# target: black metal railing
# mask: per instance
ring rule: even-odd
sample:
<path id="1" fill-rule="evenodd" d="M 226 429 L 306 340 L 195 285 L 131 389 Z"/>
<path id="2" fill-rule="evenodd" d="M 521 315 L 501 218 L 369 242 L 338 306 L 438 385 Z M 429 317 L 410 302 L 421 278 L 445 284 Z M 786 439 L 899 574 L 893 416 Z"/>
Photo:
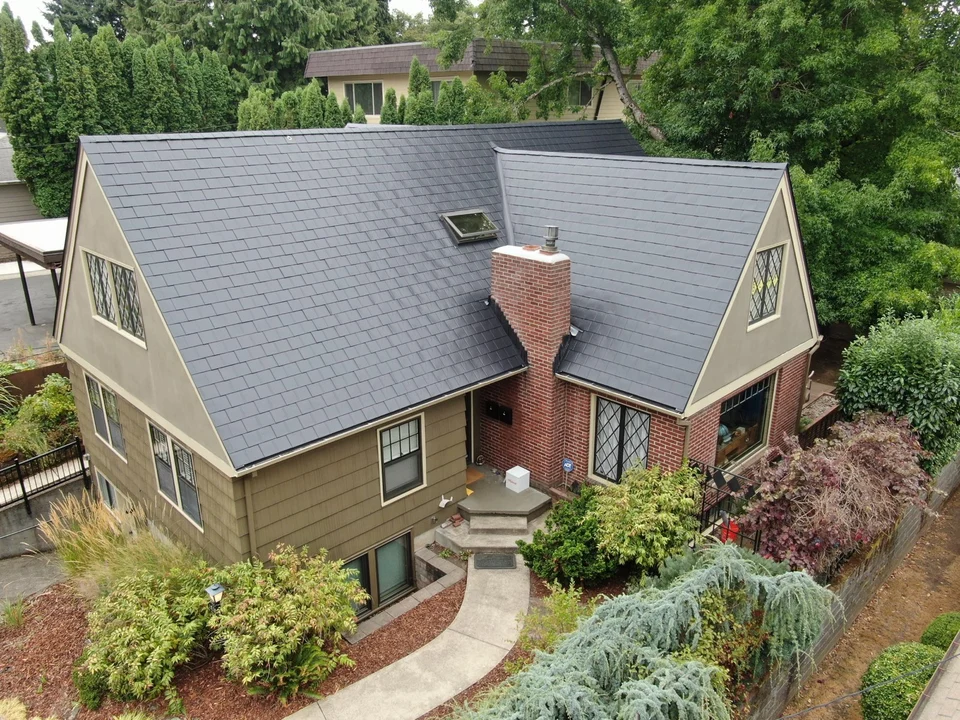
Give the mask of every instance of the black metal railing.
<path id="1" fill-rule="evenodd" d="M 833 425 L 842 418 L 842 411 L 839 404 L 816 421 L 798 433 L 798 442 L 802 448 L 812 447 L 817 439 L 824 438 L 828 436 Z"/>
<path id="2" fill-rule="evenodd" d="M 39 493 L 77 479 L 82 478 L 88 490 L 90 486 L 90 478 L 84 458 L 84 448 L 81 439 L 77 437 L 74 441 L 31 458 L 23 460 L 17 459 L 12 463 L 0 469 L 0 508 L 23 501 L 27 513 L 32 515 L 30 497 Z"/>
<path id="3" fill-rule="evenodd" d="M 755 552 L 760 548 L 760 532 L 746 533 L 739 527 L 736 521 L 749 500 L 756 494 L 756 482 L 751 479 L 697 460 L 690 460 L 690 466 L 702 473 L 703 477 L 701 485 L 702 497 L 699 519 L 701 534 L 714 536 L 724 542 L 734 542 Z"/>

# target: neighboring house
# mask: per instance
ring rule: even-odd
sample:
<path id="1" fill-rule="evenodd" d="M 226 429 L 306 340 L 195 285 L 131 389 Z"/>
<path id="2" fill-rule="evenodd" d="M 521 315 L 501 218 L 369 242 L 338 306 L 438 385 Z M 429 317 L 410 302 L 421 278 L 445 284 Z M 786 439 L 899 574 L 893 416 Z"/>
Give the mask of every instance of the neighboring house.
<path id="1" fill-rule="evenodd" d="M 16 177 L 12 164 L 13 150 L 7 135 L 3 133 L 0 137 L 0 224 L 39 219 L 43 217 L 35 206 L 31 195 L 26 185 Z M 6 248 L 0 247 L 0 262 L 7 262 L 14 259 L 14 254 Z"/>
<path id="2" fill-rule="evenodd" d="M 394 89 L 398 97 L 408 94 L 409 69 L 415 56 L 430 70 L 435 100 L 443 83 L 458 77 L 465 82 L 475 75 L 482 84 L 486 84 L 490 75 L 502 69 L 510 79 L 525 80 L 529 65 L 529 55 L 523 44 L 517 41 L 475 39 L 467 45 L 462 61 L 442 69 L 437 62 L 438 50 L 421 43 L 407 43 L 318 51 L 309 53 L 304 78 L 320 78 L 339 99 L 346 97 L 353 109 L 358 103 L 364 108 L 368 123 L 378 123 L 384 96 L 388 89 Z M 568 102 L 571 109 L 557 120 L 589 119 L 622 119 L 623 105 L 613 82 L 594 88 L 588 77 L 571 79 L 567 87 Z M 578 67 L 579 71 L 589 71 L 595 63 L 583 60 Z M 628 83 L 632 87 L 640 81 L 638 75 Z M 535 116 L 535 103 L 530 102 L 532 120 Z M 643 70 L 649 63 L 643 62 L 637 71 Z"/>
<path id="3" fill-rule="evenodd" d="M 676 468 L 684 455 L 736 467 L 796 427 L 809 357 L 819 340 L 786 166 L 647 158 L 620 121 L 82 138 L 56 333 L 74 380 L 79 420 L 105 501 L 119 510 L 136 501 L 173 536 L 223 562 L 266 553 L 279 541 L 327 549 L 359 570 L 377 606 L 401 595 L 412 583 L 411 547 L 451 514 L 465 497 L 468 464 L 480 455 L 499 470 L 522 464 L 540 489 L 563 483 L 562 459 L 574 460 L 572 479 L 611 482 L 634 461 Z M 559 225 L 559 254 L 538 249 L 545 225 Z"/>

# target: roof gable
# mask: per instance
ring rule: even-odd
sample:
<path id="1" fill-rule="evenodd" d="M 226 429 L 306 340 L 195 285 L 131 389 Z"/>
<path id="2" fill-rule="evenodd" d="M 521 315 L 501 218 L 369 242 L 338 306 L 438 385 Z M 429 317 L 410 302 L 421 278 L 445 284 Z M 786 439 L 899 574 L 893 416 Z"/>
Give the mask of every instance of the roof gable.
<path id="1" fill-rule="evenodd" d="M 616 122 L 544 123 L 436 128 L 365 129 L 82 138 L 82 144 L 234 466 L 240 469 L 522 367 L 522 358 L 491 308 L 483 303 L 489 292 L 489 252 L 505 238 L 455 247 L 438 214 L 472 207 L 484 210 L 498 227 L 505 227 L 493 145 L 526 149 L 638 154 L 641 150 L 622 123 Z"/>
<path id="2" fill-rule="evenodd" d="M 658 158 L 619 158 L 503 151 L 499 155 L 514 244 L 538 242 L 545 224 L 560 226 L 559 248 L 572 258 L 572 322 L 584 331 L 569 343 L 559 367 L 560 372 L 677 412 L 684 411 L 786 166 L 781 164 L 744 164 Z"/>

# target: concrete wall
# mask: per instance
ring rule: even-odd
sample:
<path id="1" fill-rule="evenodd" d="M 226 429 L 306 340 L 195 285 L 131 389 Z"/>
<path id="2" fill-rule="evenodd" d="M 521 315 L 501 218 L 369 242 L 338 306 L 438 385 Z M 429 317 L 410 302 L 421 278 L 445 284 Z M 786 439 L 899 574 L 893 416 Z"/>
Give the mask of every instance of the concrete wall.
<path id="1" fill-rule="evenodd" d="M 832 588 L 837 596 L 832 619 L 827 623 L 809 658 L 800 664 L 800 668 L 783 668 L 767 677 L 751 700 L 752 713 L 749 720 L 768 720 L 778 717 L 816 667 L 837 644 L 878 589 L 912 549 L 924 528 L 932 519 L 917 508 L 911 507 L 906 512 L 893 533 L 879 543 L 868 553 Z M 934 510 L 942 506 L 960 484 L 960 455 L 936 477 L 935 488 L 943 492 L 931 494 L 929 501 Z"/>
<path id="2" fill-rule="evenodd" d="M 68 495 L 79 496 L 84 492 L 84 481 L 80 478 L 30 497 L 29 501 L 32 515 L 27 513 L 25 504 L 22 502 L 0 509 L 0 559 L 17 556 L 34 550 L 43 551 L 49 550 L 53 547 L 45 542 L 36 526 L 40 520 L 49 517 L 50 505 Z"/>
<path id="3" fill-rule="evenodd" d="M 99 319 L 93 309 L 82 251 L 88 249 L 129 267 L 136 267 L 134 258 L 92 170 L 88 169 L 85 175 L 79 207 L 74 254 L 71 263 L 61 343 L 65 351 L 95 370 L 94 377 L 129 398 L 134 398 L 181 433 L 181 442 L 196 443 L 227 464 L 226 456 L 212 422 L 206 412 L 143 276 L 137 270 L 136 279 L 144 324 L 146 348 Z M 84 385 L 82 375 L 75 374 L 75 387 Z"/>

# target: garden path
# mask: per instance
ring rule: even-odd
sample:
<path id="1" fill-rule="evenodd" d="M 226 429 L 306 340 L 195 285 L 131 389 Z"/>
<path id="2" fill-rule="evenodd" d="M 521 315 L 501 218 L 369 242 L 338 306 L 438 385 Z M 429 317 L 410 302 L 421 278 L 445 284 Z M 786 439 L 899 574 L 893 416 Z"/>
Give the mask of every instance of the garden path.
<path id="1" fill-rule="evenodd" d="M 0 560 L 0 605 L 21 599 L 42 591 L 66 579 L 66 574 L 53 554 L 27 554 L 22 556 L 9 558 Z"/>
<path id="2" fill-rule="evenodd" d="M 318 702 L 312 704 L 289 716 L 285 720 L 365 720 L 386 716 L 393 720 L 414 720 L 458 694 L 488 673 L 506 656 L 516 641 L 519 633 L 518 616 L 529 608 L 530 574 L 518 555 L 518 568 L 507 570 L 477 570 L 471 555 L 464 600 L 454 622 L 431 642 L 404 658 Z"/>

